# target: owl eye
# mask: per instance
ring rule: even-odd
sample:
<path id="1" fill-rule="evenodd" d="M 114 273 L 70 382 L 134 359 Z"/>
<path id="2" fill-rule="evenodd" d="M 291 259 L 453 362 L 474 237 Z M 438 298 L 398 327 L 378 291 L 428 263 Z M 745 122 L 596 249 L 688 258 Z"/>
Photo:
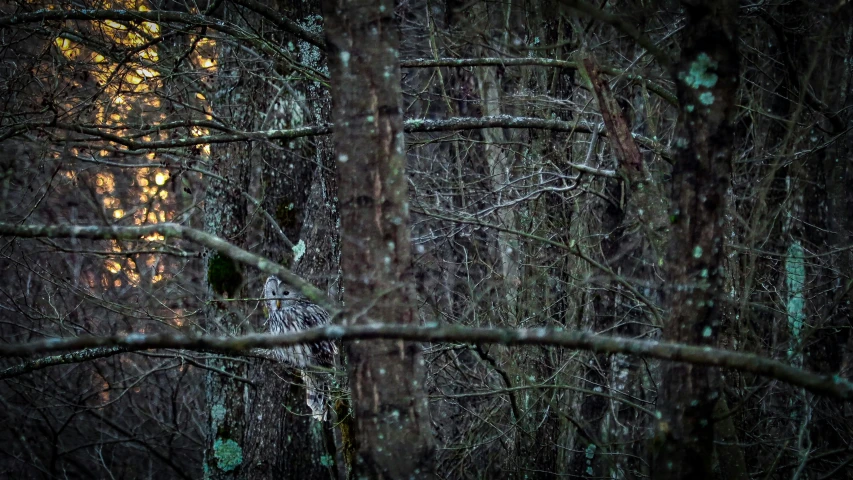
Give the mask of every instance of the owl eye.
<path id="1" fill-rule="evenodd" d="M 285 290 L 285 291 L 282 292 L 284 296 L 286 296 L 290 294 L 290 292 Z"/>

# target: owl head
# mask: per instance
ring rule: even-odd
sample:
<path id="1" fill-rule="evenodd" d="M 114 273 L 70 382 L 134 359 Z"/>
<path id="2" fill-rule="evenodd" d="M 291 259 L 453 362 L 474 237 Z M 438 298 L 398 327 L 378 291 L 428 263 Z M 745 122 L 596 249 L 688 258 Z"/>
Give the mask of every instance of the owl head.
<path id="1" fill-rule="evenodd" d="M 303 295 L 275 276 L 270 276 L 266 281 L 264 287 L 264 297 L 267 307 L 270 312 L 274 312 L 280 310 L 283 303 L 292 300 L 304 299 Z"/>

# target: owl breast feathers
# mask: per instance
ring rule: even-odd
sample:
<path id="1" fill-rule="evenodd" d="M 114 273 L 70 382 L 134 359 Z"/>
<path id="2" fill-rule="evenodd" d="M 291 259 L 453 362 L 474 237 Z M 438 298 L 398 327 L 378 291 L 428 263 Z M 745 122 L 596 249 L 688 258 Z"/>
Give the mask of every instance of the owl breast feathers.
<path id="1" fill-rule="evenodd" d="M 330 375 L 307 371 L 306 367 L 318 367 L 333 368 L 337 348 L 332 341 L 321 341 L 315 343 L 276 348 L 274 353 L 278 360 L 291 366 L 300 369 L 306 392 L 306 402 L 316 420 L 325 422 L 328 418 L 330 393 Z M 279 334 L 298 331 L 326 325 L 330 322 L 329 314 L 324 309 L 310 301 L 300 293 L 291 289 L 274 275 L 267 279 L 264 288 L 264 299 L 269 312 L 268 322 L 272 333 Z"/>
<path id="2" fill-rule="evenodd" d="M 298 292 L 292 289 L 275 276 L 267 278 L 264 289 L 264 297 L 269 313 L 268 321 L 271 333 L 278 334 L 301 331 L 329 324 L 330 320 L 329 314 L 321 307 L 315 304 Z M 301 368 L 316 366 L 330 368 L 334 367 L 334 359 L 337 349 L 332 341 L 322 341 L 315 343 L 279 348 L 274 351 L 280 361 L 287 363 L 294 367 Z"/>

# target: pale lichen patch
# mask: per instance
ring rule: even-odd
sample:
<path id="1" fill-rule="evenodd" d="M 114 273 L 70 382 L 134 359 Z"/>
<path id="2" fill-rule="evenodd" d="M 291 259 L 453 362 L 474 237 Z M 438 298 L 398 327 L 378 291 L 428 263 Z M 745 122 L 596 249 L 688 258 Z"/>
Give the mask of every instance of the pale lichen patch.
<path id="1" fill-rule="evenodd" d="M 236 469 L 243 461 L 242 449 L 237 442 L 231 439 L 222 440 L 221 438 L 217 438 L 214 444 L 214 456 L 217 461 L 217 465 L 220 470 L 227 472 Z"/>
<path id="2" fill-rule="evenodd" d="M 717 84 L 718 79 L 718 75 L 710 70 L 716 70 L 718 63 L 712 59 L 704 52 L 698 55 L 696 59 L 691 63 L 689 73 L 682 72 L 678 75 L 689 86 L 695 89 L 703 88 L 710 88 Z"/>

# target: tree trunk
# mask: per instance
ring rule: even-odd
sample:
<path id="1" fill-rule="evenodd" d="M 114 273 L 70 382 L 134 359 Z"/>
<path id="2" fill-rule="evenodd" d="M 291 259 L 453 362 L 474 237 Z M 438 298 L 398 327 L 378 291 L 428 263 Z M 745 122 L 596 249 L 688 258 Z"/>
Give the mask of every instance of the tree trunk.
<path id="1" fill-rule="evenodd" d="M 733 123 L 739 74 L 736 23 L 737 3 L 731 0 L 694 2 L 685 6 L 688 22 L 684 30 L 681 58 L 673 73 L 681 106 L 676 139 L 676 155 L 672 182 L 671 239 L 666 260 L 669 284 L 666 291 L 670 314 L 664 327 L 664 336 L 667 340 L 696 345 L 714 345 L 718 335 L 724 277 L 722 273 L 724 222 L 727 189 L 730 184 L 734 132 Z M 718 375 L 713 369 L 689 365 L 667 364 L 665 368 L 658 401 L 659 409 L 655 441 L 656 453 L 653 466 L 655 479 L 681 478 L 702 479 L 711 477 L 714 430 L 713 412 L 719 396 Z"/>
<path id="2" fill-rule="evenodd" d="M 326 479 L 337 477 L 334 444 L 331 427 L 314 421 L 306 404 L 301 377 L 290 367 L 265 361 L 234 363 L 233 368 L 251 382 L 252 387 L 218 375 L 208 379 L 209 406 L 213 423 L 206 458 L 206 471 L 214 478 L 273 479 L 277 478 Z M 259 243 L 262 255 L 289 267 L 294 264 L 294 245 L 306 229 L 312 180 L 322 182 L 321 170 L 315 167 L 329 151 L 320 149 L 308 139 L 300 139 L 281 145 L 259 141 L 234 143 L 222 148 L 214 147 L 214 167 L 226 181 L 211 180 L 211 191 L 207 203 L 209 223 L 221 225 L 217 233 L 238 244 L 234 236 L 241 235 L 243 245 Z M 234 45 L 224 45 L 220 59 L 220 95 L 213 106 L 221 118 L 228 119 L 232 127 L 246 130 L 281 129 L 327 118 L 321 97 L 316 99 L 312 112 L 304 112 L 305 99 L 314 85 L 276 90 L 277 83 L 265 79 L 277 77 L 275 62 L 246 65 Z M 228 324 L 228 331 L 268 330 L 262 322 L 248 323 L 251 302 L 227 303 L 235 312 L 230 316 L 219 314 Z M 258 297 L 265 278 L 246 274 L 239 287 L 243 297 Z M 318 69 L 321 56 L 315 46 L 300 41 L 300 55 L 305 64 Z M 335 249 L 313 247 L 312 262 L 318 257 L 336 258 Z M 223 411 L 218 405 L 234 405 L 240 408 L 225 408 L 225 419 L 216 424 Z M 230 441 L 220 439 L 219 430 L 231 431 Z M 230 9 L 224 15 L 236 22 L 241 21 Z M 257 204 L 246 199 L 245 193 L 261 199 Z M 231 362 L 214 361 L 227 371 Z M 229 465 L 222 457 L 229 454 Z"/>
<path id="3" fill-rule="evenodd" d="M 405 145 L 402 123 L 398 35 L 393 13 L 395 4 L 388 0 L 361 2 L 350 0 L 327 0 L 323 2 L 333 96 L 334 141 L 338 168 L 338 193 L 341 222 L 341 262 L 345 302 L 349 323 L 415 323 L 413 294 L 410 283 L 410 254 L 408 196 L 405 172 Z M 345 345 L 354 412 L 357 452 L 354 476 L 370 478 L 430 478 L 433 472 L 431 439 L 424 395 L 423 363 L 419 346 L 415 343 L 384 341 L 371 343 L 353 342 Z"/>
<path id="4" fill-rule="evenodd" d="M 214 356 L 206 362 L 210 370 L 207 374 L 205 390 L 210 422 L 206 442 L 204 465 L 204 477 L 219 480 L 240 478 L 244 460 L 245 412 L 245 397 L 247 384 L 236 380 L 246 377 L 247 369 L 245 362 L 232 361 L 223 356 Z M 222 179 L 209 176 L 205 204 L 205 230 L 240 246 L 246 245 L 244 233 L 247 216 L 246 198 L 240 193 L 248 191 L 250 166 L 245 144 L 230 144 L 212 150 L 212 171 Z M 236 335 L 246 332 L 244 321 L 247 312 L 242 302 L 226 302 L 221 300 L 239 298 L 244 288 L 243 267 L 224 256 L 207 251 L 206 256 L 206 278 L 208 285 L 208 303 L 205 309 L 206 331 L 211 334 Z M 221 105 L 233 105 L 230 87 L 237 82 L 238 70 L 232 59 L 228 61 L 232 51 L 227 45 L 221 49 L 218 95 L 214 100 L 214 109 Z M 220 116 L 231 119 L 235 124 L 243 123 L 249 111 L 223 107 Z"/>
<path id="5" fill-rule="evenodd" d="M 270 144 L 258 145 L 262 163 L 257 196 L 263 198 L 261 206 L 275 222 L 264 221 L 261 252 L 264 256 L 279 262 L 321 288 L 331 281 L 328 273 L 334 273 L 336 267 L 317 272 L 305 267 L 316 264 L 328 265 L 336 262 L 335 233 L 324 229 L 322 239 L 313 234 L 326 211 L 324 199 L 311 198 L 325 180 L 322 169 L 316 166 L 324 164 L 331 153 L 328 148 L 322 148 L 323 140 L 298 139 L 282 145 Z M 243 478 L 274 480 L 280 478 L 321 479 L 337 478 L 336 456 L 331 423 L 321 423 L 314 420 L 307 405 L 303 381 L 297 370 L 284 365 L 261 361 L 251 367 L 250 377 L 255 384 L 247 410 L 246 456 L 253 461 L 247 463 Z M 307 86 L 299 85 L 277 93 L 268 85 L 258 86 L 267 94 L 256 96 L 261 99 L 260 112 L 268 112 L 257 129 L 298 127 L 311 121 L 324 121 L 328 116 L 328 96 L 309 81 Z M 299 59 L 315 69 L 322 58 L 317 47 L 301 42 Z M 304 111 L 304 99 L 310 95 L 316 96 L 312 111 Z M 258 325 L 262 331 L 267 331 L 268 325 Z M 266 99 L 274 99 L 274 105 L 268 105 Z M 265 281 L 262 276 L 256 286 Z M 253 292 L 261 292 L 259 285 Z"/>

